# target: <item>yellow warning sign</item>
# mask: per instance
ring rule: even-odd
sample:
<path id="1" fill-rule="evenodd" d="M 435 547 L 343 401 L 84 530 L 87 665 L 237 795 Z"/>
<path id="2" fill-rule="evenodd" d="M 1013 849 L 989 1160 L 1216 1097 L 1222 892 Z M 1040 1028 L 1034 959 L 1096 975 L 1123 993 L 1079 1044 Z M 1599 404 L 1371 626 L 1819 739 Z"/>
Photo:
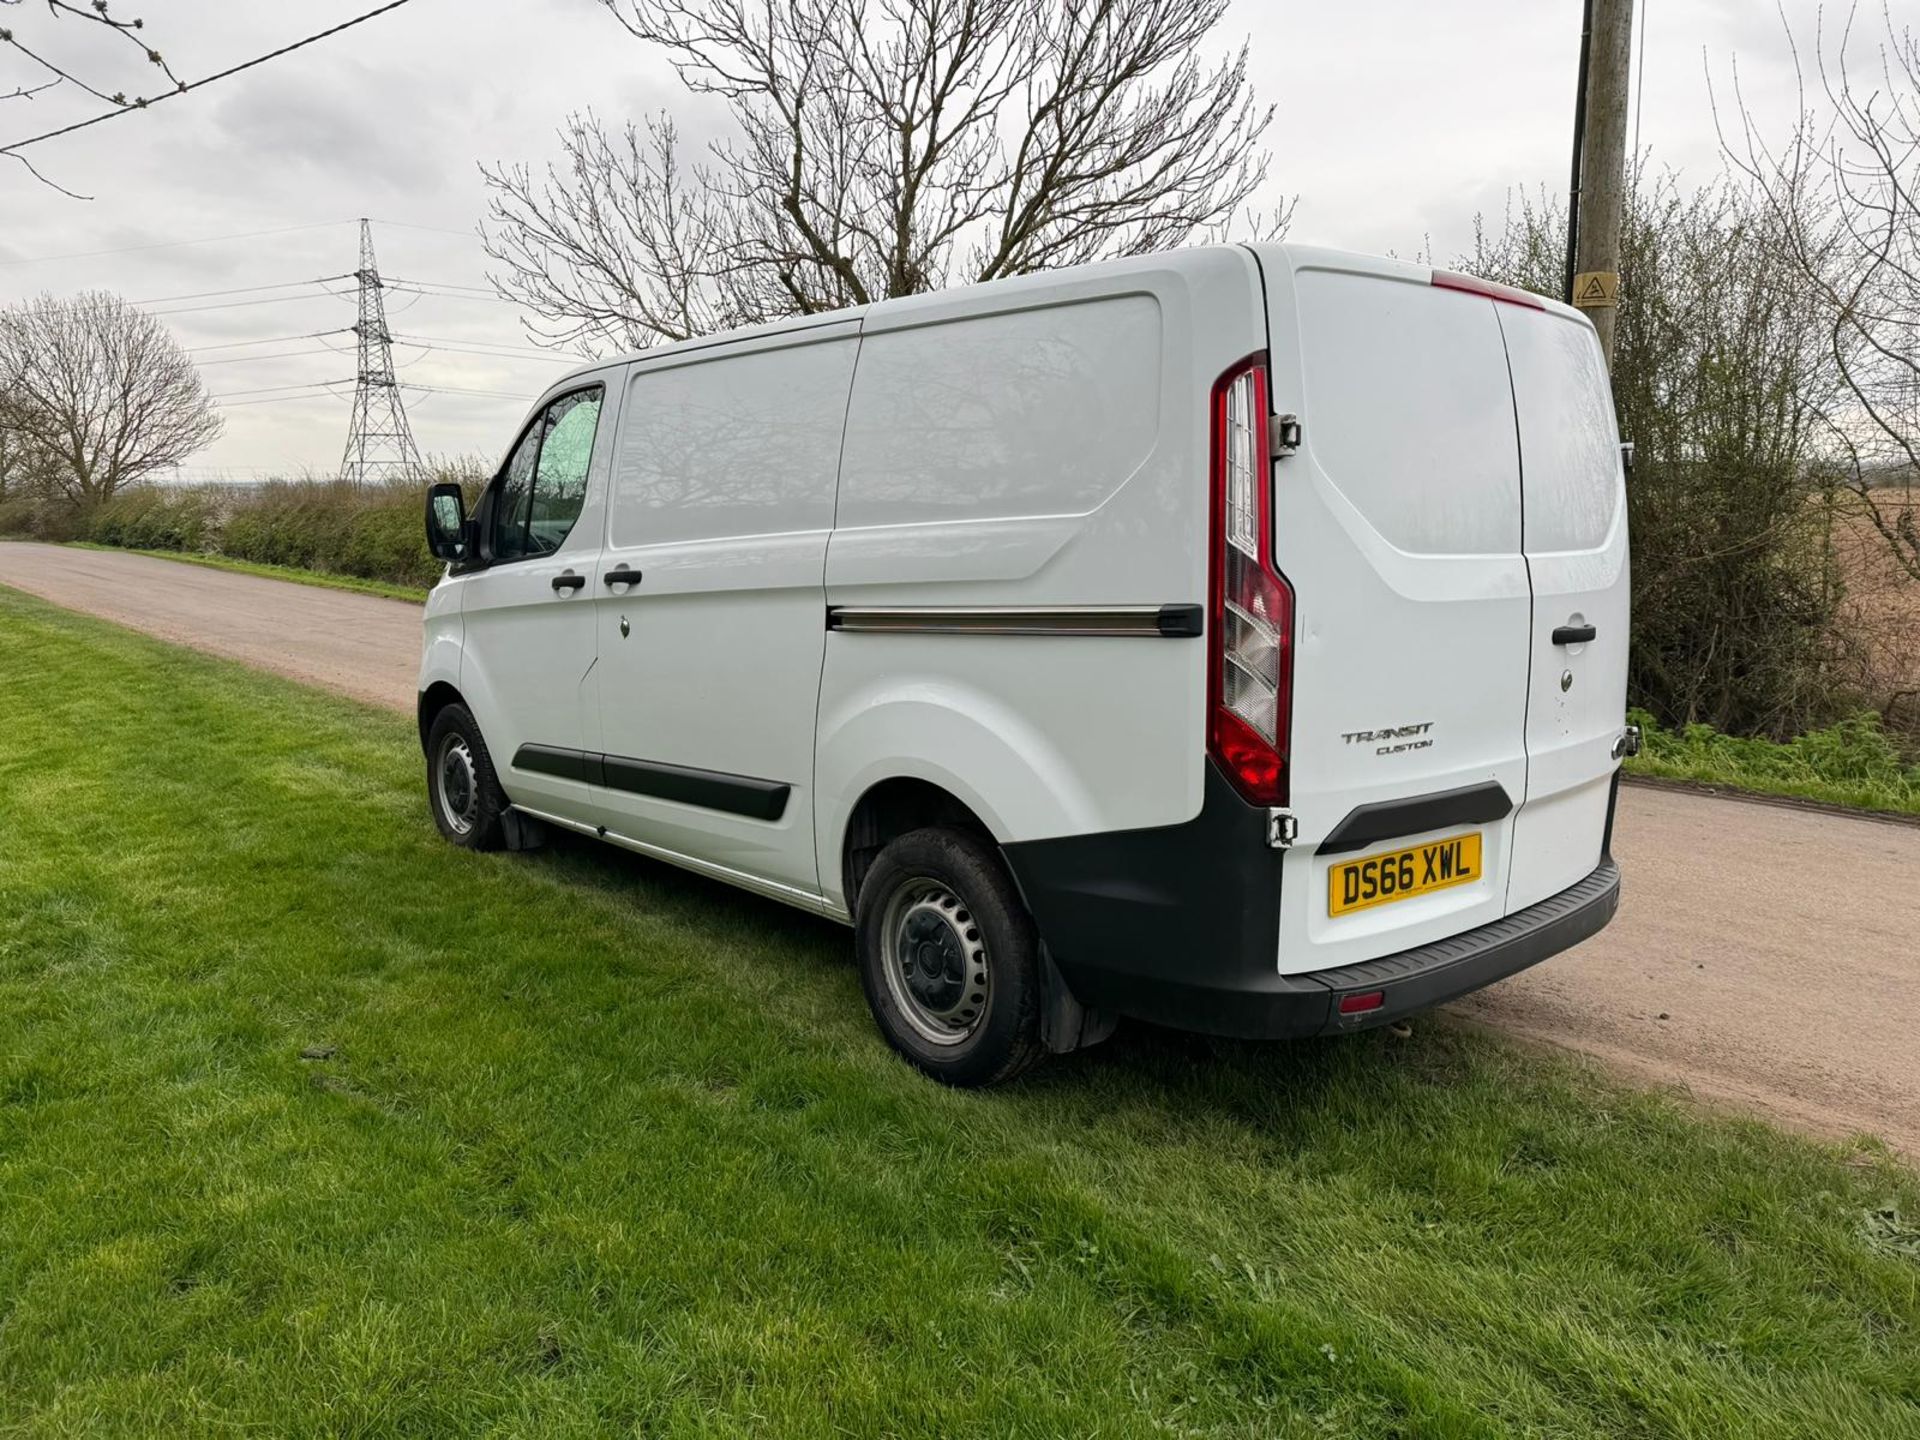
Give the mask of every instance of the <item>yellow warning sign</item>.
<path id="1" fill-rule="evenodd" d="M 1582 308 L 1614 307 L 1617 303 L 1618 285 L 1618 274 L 1611 272 L 1582 272 L 1576 276 L 1573 292 L 1573 305 Z"/>

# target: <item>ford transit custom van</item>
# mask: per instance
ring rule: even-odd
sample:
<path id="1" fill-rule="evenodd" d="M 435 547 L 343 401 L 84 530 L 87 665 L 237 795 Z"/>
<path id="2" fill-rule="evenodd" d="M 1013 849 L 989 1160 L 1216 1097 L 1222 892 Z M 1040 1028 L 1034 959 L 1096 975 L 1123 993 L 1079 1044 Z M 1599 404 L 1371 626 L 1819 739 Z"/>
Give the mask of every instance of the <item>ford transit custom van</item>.
<path id="1" fill-rule="evenodd" d="M 903 1057 L 944 1082 L 985 1086 L 1106 1034 L 1121 1015 L 1237 1037 L 1304 1037 L 1380 1025 L 1513 973 L 1593 934 L 1614 915 L 1621 883 L 1609 849 L 1619 763 L 1638 738 L 1624 722 L 1629 552 L 1621 453 L 1600 345 L 1577 310 L 1433 268 L 1289 245 L 1199 248 L 1067 269 L 679 343 L 580 368 L 537 401 L 470 517 L 455 486 L 428 495 L 429 544 L 449 565 L 428 603 L 418 711 L 432 812 L 446 838 L 472 848 L 531 846 L 547 826 L 584 833 L 847 924 L 876 1024 Z"/>

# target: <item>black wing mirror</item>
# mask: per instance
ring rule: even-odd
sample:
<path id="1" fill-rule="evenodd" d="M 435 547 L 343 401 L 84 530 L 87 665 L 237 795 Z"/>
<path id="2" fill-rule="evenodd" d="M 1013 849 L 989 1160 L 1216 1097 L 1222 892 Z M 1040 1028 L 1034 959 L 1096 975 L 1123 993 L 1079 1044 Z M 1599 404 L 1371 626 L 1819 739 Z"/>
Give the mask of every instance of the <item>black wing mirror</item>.
<path id="1" fill-rule="evenodd" d="M 469 536 L 462 489 L 457 483 L 434 484 L 427 493 L 425 522 L 428 549 L 435 558 L 451 562 L 463 561 L 469 557 Z"/>

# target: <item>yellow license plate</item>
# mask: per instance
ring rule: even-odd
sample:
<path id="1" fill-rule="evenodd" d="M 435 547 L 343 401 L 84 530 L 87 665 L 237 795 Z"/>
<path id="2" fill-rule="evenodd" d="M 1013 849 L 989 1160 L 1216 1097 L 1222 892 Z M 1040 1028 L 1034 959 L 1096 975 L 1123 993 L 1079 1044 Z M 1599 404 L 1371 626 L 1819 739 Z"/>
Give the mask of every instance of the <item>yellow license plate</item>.
<path id="1" fill-rule="evenodd" d="M 1333 864 L 1329 871 L 1328 906 L 1332 917 L 1479 880 L 1482 874 L 1482 836 L 1477 831 L 1396 851 Z"/>

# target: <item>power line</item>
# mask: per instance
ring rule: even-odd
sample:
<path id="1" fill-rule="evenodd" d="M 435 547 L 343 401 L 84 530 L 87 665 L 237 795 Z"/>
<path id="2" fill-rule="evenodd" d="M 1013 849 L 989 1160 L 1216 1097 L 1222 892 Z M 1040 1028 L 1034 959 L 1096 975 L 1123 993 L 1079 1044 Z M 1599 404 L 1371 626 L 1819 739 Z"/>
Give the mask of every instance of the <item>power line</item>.
<path id="1" fill-rule="evenodd" d="M 444 290 L 473 292 L 492 298 L 498 298 L 497 293 L 490 287 L 465 285 L 452 282 L 420 281 L 405 277 L 389 277 L 386 282 L 390 285 L 406 285 L 431 287 Z"/>
<path id="2" fill-rule="evenodd" d="M 240 348 L 266 344 L 285 343 L 309 339 L 320 339 L 328 335 L 350 333 L 350 327 L 343 327 L 337 330 L 260 338 L 262 339 L 183 347 L 189 353 L 199 353 L 207 351 Z"/>
<path id="3" fill-rule="evenodd" d="M 72 252 L 63 254 L 0 259 L 0 266 L 35 264 L 124 254 L 150 250 L 184 247 L 282 235 L 352 223 L 344 219 L 210 237 L 161 242 L 156 242 L 83 252 Z"/>
<path id="4" fill-rule="evenodd" d="M 245 396 L 308 389 L 331 385 L 350 385 L 355 383 L 351 376 L 345 379 L 326 382 L 308 382 L 270 387 L 261 387 L 245 390 L 222 392 L 208 397 L 216 402 L 239 396 Z"/>
<path id="5" fill-rule="evenodd" d="M 214 360 L 202 360 L 194 362 L 198 368 L 237 363 L 256 363 L 288 358 L 342 353 L 332 347 L 323 346 L 304 350 L 275 352 L 264 355 L 232 356 Z"/>
<path id="6" fill-rule="evenodd" d="M 369 217 L 382 225 L 453 236 L 470 240 L 478 238 L 474 231 L 462 231 L 441 227 Z"/>
<path id="7" fill-rule="evenodd" d="M 321 390 L 308 394 L 271 396 L 259 399 L 244 399 L 236 401 L 215 401 L 222 410 L 264 404 L 275 404 L 320 399 L 343 400 L 346 396 L 335 390 Z"/>
<path id="8" fill-rule="evenodd" d="M 87 251 L 23 257 L 0 258 L 0 266 L 52 263 L 87 258 L 95 258 L 163 249 L 187 247 L 278 236 L 357 223 L 352 219 L 338 219 L 290 226 L 168 241 L 150 242 Z M 477 238 L 474 232 L 391 220 L 377 220 L 380 224 L 472 240 Z"/>
<path id="9" fill-rule="evenodd" d="M 1640 0 L 1640 13 L 1638 74 L 1634 84 L 1633 163 L 1638 168 L 1641 153 L 1640 144 L 1641 110 L 1644 96 L 1644 81 L 1646 50 L 1646 22 L 1647 0 Z"/>
<path id="10" fill-rule="evenodd" d="M 337 34 L 407 4 L 411 0 L 391 0 L 386 4 L 347 21 L 255 58 L 195 81 L 181 84 L 175 89 L 75 123 L 0 147 L 0 154 L 16 153 L 27 146 L 93 126 L 209 85 Z"/>
<path id="11" fill-rule="evenodd" d="M 237 408 L 248 405 L 280 403 L 324 398 L 343 399 L 349 398 L 337 387 L 353 384 L 352 379 L 229 392 L 209 397 L 223 408 Z M 528 394 L 429 385 L 410 382 L 395 382 L 401 387 L 428 396 L 447 395 L 519 401 L 524 402 L 532 397 Z M 227 399 L 227 396 L 262 396 L 266 398 Z M 312 393 L 295 394 L 282 392 L 305 391 Z"/>
<path id="12" fill-rule="evenodd" d="M 431 393 L 474 396 L 524 401 L 532 398 L 528 392 L 509 392 L 430 385 L 414 382 L 398 382 L 402 388 L 415 389 Z"/>
<path id="13" fill-rule="evenodd" d="M 291 289 L 317 285 L 322 286 L 329 282 L 353 277 L 348 274 L 313 278 L 292 282 L 283 282 L 237 287 L 221 290 L 155 297 L 124 302 L 133 305 L 167 304 L 178 301 L 218 297 L 269 290 Z"/>
<path id="14" fill-rule="evenodd" d="M 324 298 L 341 299 L 350 298 L 328 289 L 316 294 L 262 297 L 248 300 L 225 301 L 202 305 L 180 306 L 170 309 L 149 312 L 157 318 L 231 308 L 239 308 L 267 304 L 280 304 L 314 300 Z"/>
<path id="15" fill-rule="evenodd" d="M 421 341 L 431 345 L 481 346 L 511 351 L 537 358 L 560 358 L 583 364 L 589 363 L 588 359 L 551 350 L 467 337 L 446 337 L 425 335 L 417 332 L 395 332 L 395 339 L 399 341 Z"/>
<path id="16" fill-rule="evenodd" d="M 428 345 L 395 337 L 396 344 L 420 350 L 426 353 L 451 354 L 525 362 L 530 361 L 579 365 L 587 363 L 575 357 L 549 354 L 544 355 L 486 350 L 443 345 Z"/>
<path id="17" fill-rule="evenodd" d="M 512 304 L 519 303 L 496 294 L 468 293 L 447 288 L 428 288 L 421 282 L 388 282 L 388 288 L 407 293 L 453 299 Z"/>
<path id="18" fill-rule="evenodd" d="M 274 289 L 291 289 L 306 286 L 320 286 L 323 294 L 283 296 L 274 295 L 248 300 L 206 305 L 183 306 L 176 309 L 154 312 L 158 314 L 191 313 L 195 311 L 259 304 L 270 304 L 327 297 L 346 298 L 338 292 L 326 289 L 323 282 L 343 277 L 319 277 L 315 279 L 267 285 L 240 287 L 227 290 L 125 300 L 114 297 L 103 301 L 73 305 L 72 309 L 88 311 L 110 308 L 116 303 L 133 306 L 170 305 L 180 301 Z"/>

